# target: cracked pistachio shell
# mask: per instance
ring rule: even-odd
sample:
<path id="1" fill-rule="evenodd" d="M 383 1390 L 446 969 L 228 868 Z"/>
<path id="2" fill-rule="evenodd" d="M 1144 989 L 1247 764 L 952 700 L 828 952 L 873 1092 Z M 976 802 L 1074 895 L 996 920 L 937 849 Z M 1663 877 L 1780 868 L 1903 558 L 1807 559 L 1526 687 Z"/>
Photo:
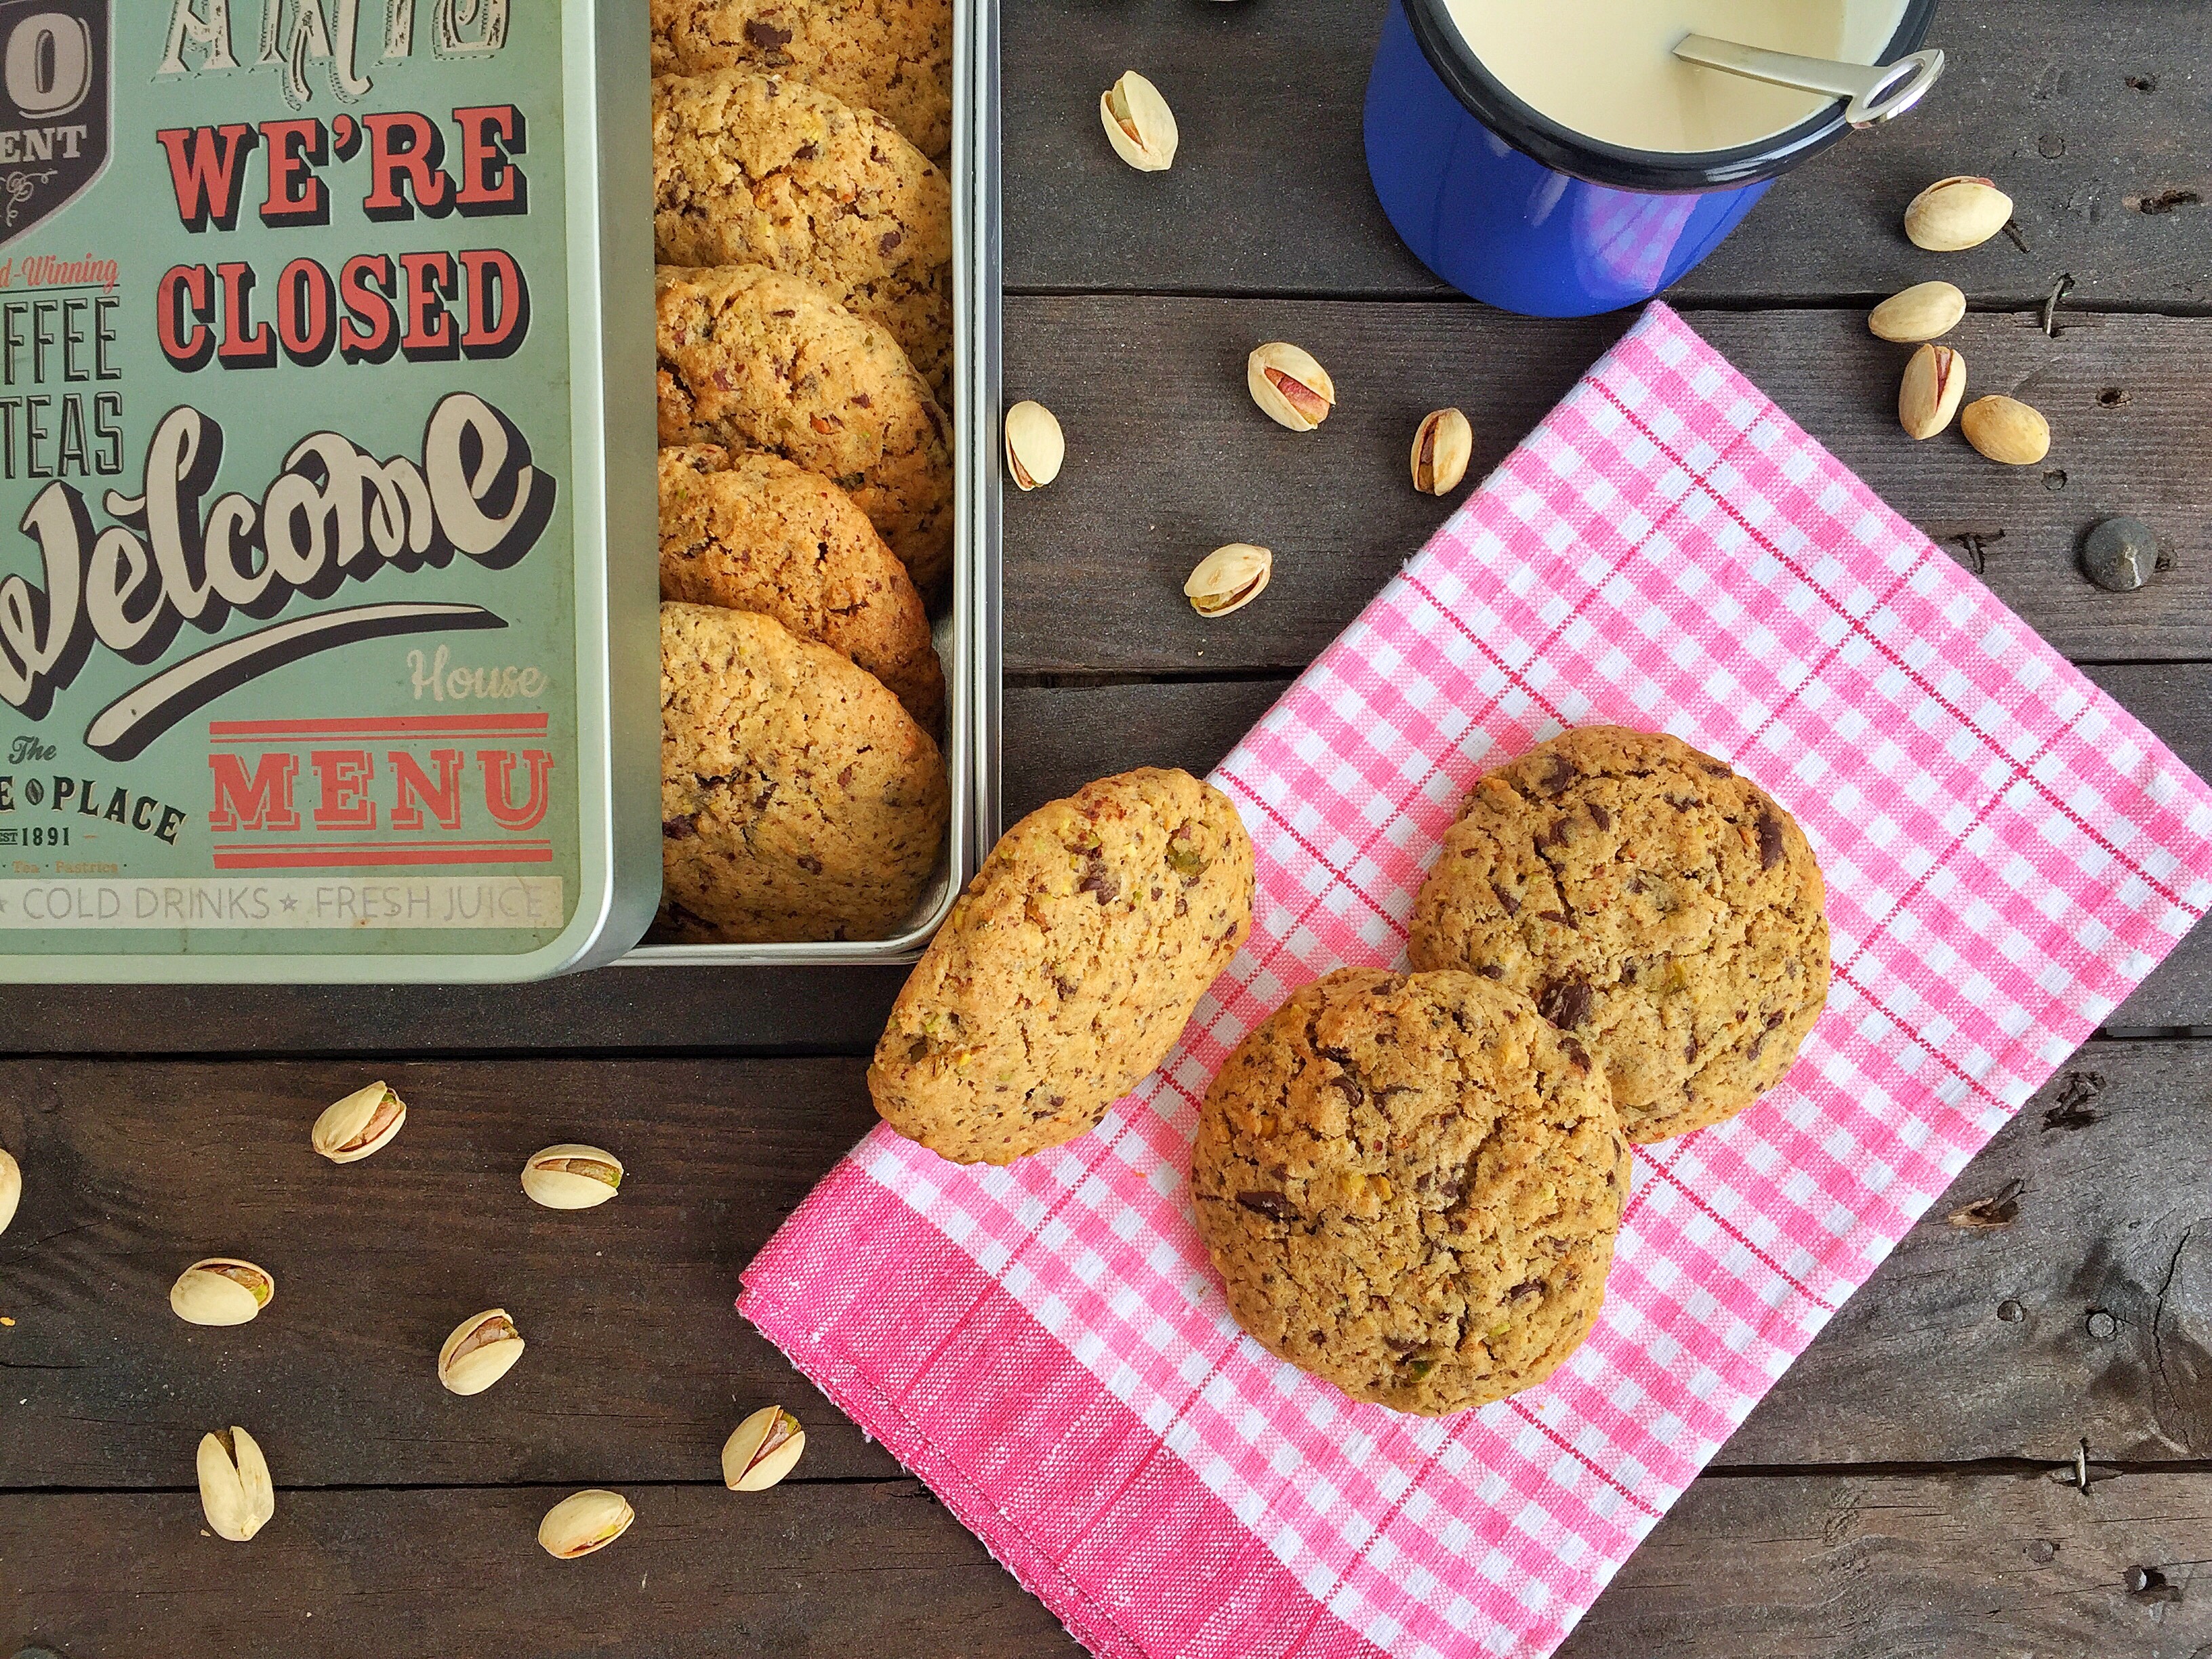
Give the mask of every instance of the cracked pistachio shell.
<path id="1" fill-rule="evenodd" d="M 543 1149 L 527 1160 L 521 1174 L 521 1187 L 530 1199 L 545 1207 L 559 1210 L 580 1210 L 603 1204 L 617 1194 L 624 1177 L 624 1166 L 614 1155 L 601 1149 L 580 1144 L 561 1144 Z"/>
<path id="2" fill-rule="evenodd" d="M 1267 586 L 1272 575 L 1272 551 L 1265 547 L 1244 544 L 1231 544 L 1217 549 L 1196 567 L 1187 580 L 1183 590 L 1194 611 L 1210 618 L 1229 614 L 1254 601 Z"/>
<path id="3" fill-rule="evenodd" d="M 805 1430 L 795 1417 L 780 1407 L 765 1407 L 747 1417 L 729 1437 L 721 1453 L 726 1485 L 733 1491 L 757 1492 L 772 1487 L 787 1477 L 800 1459 L 805 1444 Z"/>
<path id="4" fill-rule="evenodd" d="M 1101 121 L 1116 154 L 1131 167 L 1141 171 L 1165 171 L 1171 166 L 1180 138 L 1174 115 L 1161 94 L 1147 78 L 1133 70 L 1127 70 L 1101 96 Z"/>
<path id="5" fill-rule="evenodd" d="M 2028 465 L 2041 462 L 2049 454 L 2051 435 L 2046 417 L 2031 405 L 2008 397 L 1992 394 L 1966 406 L 1960 416 L 1961 429 L 1970 444 L 1985 458 L 2009 465 Z"/>
<path id="6" fill-rule="evenodd" d="M 0 1149 L 0 1233 L 5 1233 L 16 1212 L 22 1191 L 22 1180 L 20 1166 L 15 1158 L 4 1149 Z"/>
<path id="7" fill-rule="evenodd" d="M 542 1548 L 557 1559 L 575 1559 L 604 1548 L 621 1536 L 635 1519 L 633 1507 L 619 1494 L 601 1489 L 588 1489 L 573 1494 L 546 1512 L 537 1534 Z"/>
<path id="8" fill-rule="evenodd" d="M 1005 422 L 1005 445 L 1009 471 L 1018 488 L 1026 492 L 1053 483 L 1061 470 L 1065 451 L 1064 434 L 1055 416 L 1042 404 L 1025 400 L 1009 408 Z"/>
<path id="9" fill-rule="evenodd" d="M 520 1358 L 526 1346 L 509 1315 L 502 1309 L 495 1309 L 471 1316 L 454 1329 L 441 1348 L 437 1367 L 440 1382 L 450 1392 L 465 1397 L 480 1394 L 499 1381 Z"/>
<path id="10" fill-rule="evenodd" d="M 185 1322 L 209 1327 L 236 1326 L 250 1322 L 272 1300 L 276 1285 L 272 1274 L 253 1263 L 234 1258 L 209 1258 L 189 1267 L 173 1285 L 169 1297 L 173 1312 Z"/>
<path id="11" fill-rule="evenodd" d="M 1929 281 L 1907 288 L 1876 306 L 1869 317 L 1869 331 L 1878 337 L 1895 343 L 1916 343 L 1938 338 L 1957 325 L 1966 312 L 1966 299 L 1960 289 L 1945 281 Z"/>
<path id="12" fill-rule="evenodd" d="M 407 1108 L 387 1085 L 380 1080 L 363 1087 L 332 1104 L 319 1117 L 310 1137 L 315 1152 L 335 1163 L 345 1164 L 366 1158 L 389 1144 L 404 1123 Z"/>
<path id="13" fill-rule="evenodd" d="M 240 1426 L 204 1435 L 198 1449 L 198 1474 L 204 1511 L 210 1529 L 220 1537 L 231 1541 L 248 1541 L 273 1517 L 275 1504 L 273 1482 L 262 1451 L 251 1435 Z"/>
<path id="14" fill-rule="evenodd" d="M 1917 441 L 1936 436 L 1948 427 L 1962 399 L 1967 374 L 1962 356 L 1953 349 L 1935 343 L 1923 343 L 1908 362 L 1899 392 L 1899 416 L 1904 429 Z"/>
<path id="15" fill-rule="evenodd" d="M 2013 199 L 1986 178 L 1958 174 L 1936 181 L 1920 192 L 1906 208 L 1904 222 L 1908 238 L 1921 249 L 1942 252 L 1961 251 L 1977 246 L 1998 234 L 2013 217 Z"/>
<path id="16" fill-rule="evenodd" d="M 1268 342 L 1255 349 L 1248 359 L 1248 389 L 1259 407 L 1279 424 L 1296 432 L 1311 432 L 1327 418 L 1335 402 L 1333 380 L 1311 354 L 1288 342 Z"/>
<path id="17" fill-rule="evenodd" d="M 1472 425 L 1463 412 L 1455 407 L 1437 410 L 1425 416 L 1417 430 L 1411 452 L 1411 467 L 1414 488 L 1422 493 L 1440 496 L 1450 492 L 1463 480 L 1472 455 Z"/>

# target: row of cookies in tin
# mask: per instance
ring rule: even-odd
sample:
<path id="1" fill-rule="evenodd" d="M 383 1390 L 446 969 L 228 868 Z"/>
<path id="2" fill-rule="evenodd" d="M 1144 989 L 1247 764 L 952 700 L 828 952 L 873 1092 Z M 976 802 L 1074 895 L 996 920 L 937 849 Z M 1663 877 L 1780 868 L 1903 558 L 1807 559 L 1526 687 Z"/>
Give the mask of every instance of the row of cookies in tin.
<path id="1" fill-rule="evenodd" d="M 906 922 L 938 863 L 950 807 L 941 751 L 946 688 L 927 613 L 949 578 L 952 529 L 951 426 L 939 399 L 951 368 L 951 194 L 941 170 L 885 116 L 836 94 L 884 95 L 931 142 L 950 107 L 933 93 L 947 64 L 949 7 L 655 1 L 653 115 L 663 659 L 664 937 L 705 943 L 884 938 Z"/>
<path id="2" fill-rule="evenodd" d="M 1540 1382 L 1583 1340 L 1597 1317 L 1630 1187 L 1630 1147 L 1723 1121 L 1782 1079 L 1826 1000 L 1829 963 L 1822 879 L 1802 831 L 1754 782 L 1668 735 L 1595 726 L 1571 731 L 1478 780 L 1446 836 L 1410 918 L 1411 972 L 1346 968 L 1300 988 L 1242 1037 L 1206 1091 L 1190 1162 L 1194 1218 L 1240 1324 L 1267 1348 L 1353 1397 L 1424 1414 L 1465 1410 Z M 1253 852 L 1226 798 L 1182 774 L 1145 771 L 1100 781 L 1023 821 L 996 848 L 901 994 L 868 1076 L 878 1109 L 898 1130 L 952 1160 L 1002 1163 L 1082 1134 L 1163 1058 L 1249 928 Z"/>

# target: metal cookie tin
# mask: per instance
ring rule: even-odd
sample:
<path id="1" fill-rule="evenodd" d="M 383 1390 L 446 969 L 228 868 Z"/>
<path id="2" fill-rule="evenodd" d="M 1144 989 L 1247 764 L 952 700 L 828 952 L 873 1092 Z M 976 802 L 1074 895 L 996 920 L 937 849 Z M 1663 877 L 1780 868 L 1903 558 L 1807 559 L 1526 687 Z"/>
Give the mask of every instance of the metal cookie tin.
<path id="1" fill-rule="evenodd" d="M 999 14 L 996 0 L 954 0 L 954 124 L 950 167 L 954 200 L 956 532 L 952 603 L 935 630 L 947 680 L 950 714 L 945 752 L 953 789 L 947 847 L 915 914 L 896 936 L 878 941 L 770 945 L 647 945 L 623 959 L 639 966 L 902 963 L 917 958 L 998 835 L 1001 708 L 1000 543 L 1001 477 L 998 455 L 1002 253 L 999 173 Z"/>

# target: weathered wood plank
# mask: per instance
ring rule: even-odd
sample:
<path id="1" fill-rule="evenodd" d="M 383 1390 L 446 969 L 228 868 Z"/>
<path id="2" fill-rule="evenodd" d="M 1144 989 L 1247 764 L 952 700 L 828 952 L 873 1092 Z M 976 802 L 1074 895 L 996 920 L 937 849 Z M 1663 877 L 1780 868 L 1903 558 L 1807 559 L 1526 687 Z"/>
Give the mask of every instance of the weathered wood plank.
<path id="1" fill-rule="evenodd" d="M 1082 1650 L 918 1483 L 904 1480 L 846 1486 L 788 1483 L 768 1494 L 739 1496 L 716 1486 L 625 1486 L 638 1519 L 615 1547 L 576 1562 L 556 1564 L 538 1550 L 535 1528 L 566 1486 L 450 1491 L 280 1493 L 276 1518 L 248 1546 L 206 1537 L 195 1492 L 9 1498 L 0 1503 L 0 1646 L 34 1638 L 64 1653 L 119 1659 L 222 1655 L 223 1659 L 428 1659 L 456 1655 L 687 1659 L 707 1654 L 849 1659 L 855 1654 L 963 1656 L 964 1659 L 1074 1659 Z M 603 1480 L 587 1451 L 564 1459 L 563 1480 L 579 1487 Z M 266 1448 L 282 1483 L 282 1442 Z"/>
<path id="2" fill-rule="evenodd" d="M 156 1487 L 190 1480 L 191 1447 L 206 1427 L 237 1420 L 284 1443 L 294 1485 L 481 1484 L 564 1480 L 586 1417 L 590 1468 L 611 1480 L 681 1480 L 710 1474 L 721 1438 L 747 1409 L 782 1397 L 808 1421 L 811 1477 L 888 1476 L 895 1466 L 813 1392 L 732 1310 L 739 1270 L 814 1182 L 872 1121 L 858 1061 L 513 1060 L 404 1065 L 383 1070 L 411 1104 L 400 1139 L 370 1161 L 336 1169 L 311 1154 L 306 1130 L 321 1104 L 362 1078 L 358 1065 L 325 1062 L 118 1063 L 35 1060 L 0 1064 L 0 1137 L 25 1168 L 24 1207 L 0 1248 L 0 1489 Z M 2205 1043 L 2094 1043 L 2073 1069 L 2103 1079 L 2086 1107 L 2057 1082 L 2007 1129 L 1846 1308 L 1723 1455 L 1723 1462 L 1765 1465 L 2069 1456 L 2084 1436 L 2099 1455 L 2151 1461 L 2212 1456 L 2212 1205 L 2191 1180 L 2212 1158 Z M 278 1300 L 252 1325 L 221 1332 L 185 1327 L 167 1312 L 167 1286 L 188 1262 L 213 1253 L 242 1253 L 278 1275 Z M 629 1164 L 625 1192 L 600 1210 L 559 1215 L 528 1205 L 515 1178 L 529 1152 L 571 1138 L 604 1142 Z M 454 1323 L 492 1304 L 509 1308 L 532 1345 L 515 1372 L 487 1395 L 460 1401 L 438 1388 L 433 1359 Z M 2022 1182 L 2010 1224 L 1975 1231 L 1944 1218 Z M 1911 1387 L 1869 1387 L 1869 1376 L 1912 1378 Z"/>
<path id="3" fill-rule="evenodd" d="M 1328 643 L 1456 505 L 1416 495 L 1407 476 L 1407 448 L 1423 412 L 1455 403 L 1475 427 L 1474 480 L 1504 458 L 1626 325 L 1623 319 L 1540 323 L 1463 305 L 1035 296 L 1007 301 L 1006 392 L 1052 405 L 1068 433 L 1069 464 L 1054 486 L 1006 501 L 1006 664 L 1012 673 L 1297 671 Z M 1990 585 L 2057 647 L 2079 661 L 2212 658 L 2212 469 L 2204 465 L 2203 432 L 2212 428 L 2212 321 L 2113 314 L 2077 319 L 2053 342 L 2027 314 L 1972 315 L 1955 333 L 1970 370 L 1970 393 L 2014 392 L 2047 412 L 2055 431 L 2051 459 L 2039 468 L 2002 468 L 1975 454 L 1955 432 L 1915 445 L 1897 427 L 1894 392 L 1907 353 L 1869 335 L 1861 311 L 1690 313 L 1691 323 L 1901 513 L 1962 560 L 1978 537 Z M 1243 385 L 1249 348 L 1274 337 L 1297 340 L 1331 369 L 1340 403 L 1318 433 L 1293 436 L 1255 409 Z M 2114 512 L 2145 518 L 2161 535 L 2174 567 L 2132 595 L 2103 593 L 2077 573 L 2077 544 L 2089 525 Z M 1179 592 L 1188 569 L 1210 549 L 1232 539 L 1268 544 L 1277 555 L 1273 586 L 1252 607 L 1210 621 L 1194 615 Z"/>
<path id="4" fill-rule="evenodd" d="M 568 1656 L 956 1654 L 965 1659 L 1071 1659 L 1080 1651 L 1051 1617 L 914 1482 L 827 1486 L 793 1483 L 752 1498 L 702 1486 L 626 1486 L 639 1519 L 617 1546 L 582 1561 L 556 1565 L 537 1551 L 535 1523 L 563 1488 L 281 1493 L 276 1519 L 248 1547 L 204 1537 L 194 1494 L 14 1495 L 0 1504 L 0 1639 L 38 1639 L 64 1652 L 129 1659 L 220 1653 L 227 1659 L 304 1659 L 508 1652 Z M 2036 1475 L 1768 1477 L 1701 1480 L 1653 1531 L 1560 1651 L 1569 1656 L 1758 1655 L 1768 1659 L 2027 1653 L 2100 1659 L 2190 1659 L 2212 1635 L 2212 1606 L 2197 1577 L 2212 1504 L 2212 1476 L 2128 1475 L 2094 1483 L 2087 1495 Z M 564 1479 L 580 1485 L 605 1478 L 581 1455 Z M 2151 1589 L 2128 1589 L 2135 1568 L 2159 1573 Z"/>
<path id="5" fill-rule="evenodd" d="M 15 1053 L 160 1054 L 301 1052 L 340 1054 L 538 1051 L 865 1054 L 871 1048 L 903 976 L 902 969 L 716 970 L 617 969 L 540 986 L 510 988 L 178 988 L 151 1000 L 141 990 L 80 988 L 0 987 L 0 1030 Z M 1098 775 L 1138 764 L 1175 764 L 1203 775 L 1265 711 L 1289 681 L 1267 679 L 1011 690 L 1007 695 L 1006 810 L 1018 815 Z M 2092 676 L 2142 717 L 2195 768 L 2212 775 L 2212 665 L 2098 667 Z M 2115 1027 L 2212 1026 L 2212 935 L 2199 931 L 2112 1018 Z"/>
<path id="6" fill-rule="evenodd" d="M 2201 308 L 2212 301 L 2207 247 L 2212 116 L 2190 76 L 2212 52 L 2212 16 L 2194 7 L 2075 8 L 2051 0 L 1946 0 L 1932 36 L 1951 56 L 1947 80 L 1909 119 L 1850 138 L 1779 183 L 1726 245 L 1675 290 L 1688 301 L 1781 302 L 1883 294 L 1931 274 L 1957 281 L 1982 304 L 2038 304 L 2062 271 L 2074 275 L 2075 304 Z M 1361 138 L 1361 105 L 1383 8 L 1291 0 L 1218 9 L 1164 0 L 1101 8 L 1085 0 L 1041 0 L 1005 36 L 1007 281 L 1014 289 L 1380 296 L 1443 292 L 1401 245 L 1374 201 Z M 1904 204 L 1929 181 L 1962 171 L 1992 174 L 2014 196 L 2024 249 L 2002 238 L 1969 254 L 1931 258 L 1910 247 L 1899 228 Z M 1182 142 L 1170 173 L 1142 176 L 1126 168 L 1102 139 L 1097 94 L 1129 66 L 1153 76 L 1176 110 Z"/>

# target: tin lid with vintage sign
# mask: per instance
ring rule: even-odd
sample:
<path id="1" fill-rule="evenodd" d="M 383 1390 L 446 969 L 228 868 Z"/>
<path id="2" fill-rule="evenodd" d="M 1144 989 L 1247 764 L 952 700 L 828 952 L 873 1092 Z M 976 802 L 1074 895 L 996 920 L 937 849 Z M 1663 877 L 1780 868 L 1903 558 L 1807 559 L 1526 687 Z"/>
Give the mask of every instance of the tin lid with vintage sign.
<path id="1" fill-rule="evenodd" d="M 659 886 L 647 52 L 643 0 L 0 0 L 0 978 L 44 980 L 527 979 L 618 955 L 644 931 Z"/>

